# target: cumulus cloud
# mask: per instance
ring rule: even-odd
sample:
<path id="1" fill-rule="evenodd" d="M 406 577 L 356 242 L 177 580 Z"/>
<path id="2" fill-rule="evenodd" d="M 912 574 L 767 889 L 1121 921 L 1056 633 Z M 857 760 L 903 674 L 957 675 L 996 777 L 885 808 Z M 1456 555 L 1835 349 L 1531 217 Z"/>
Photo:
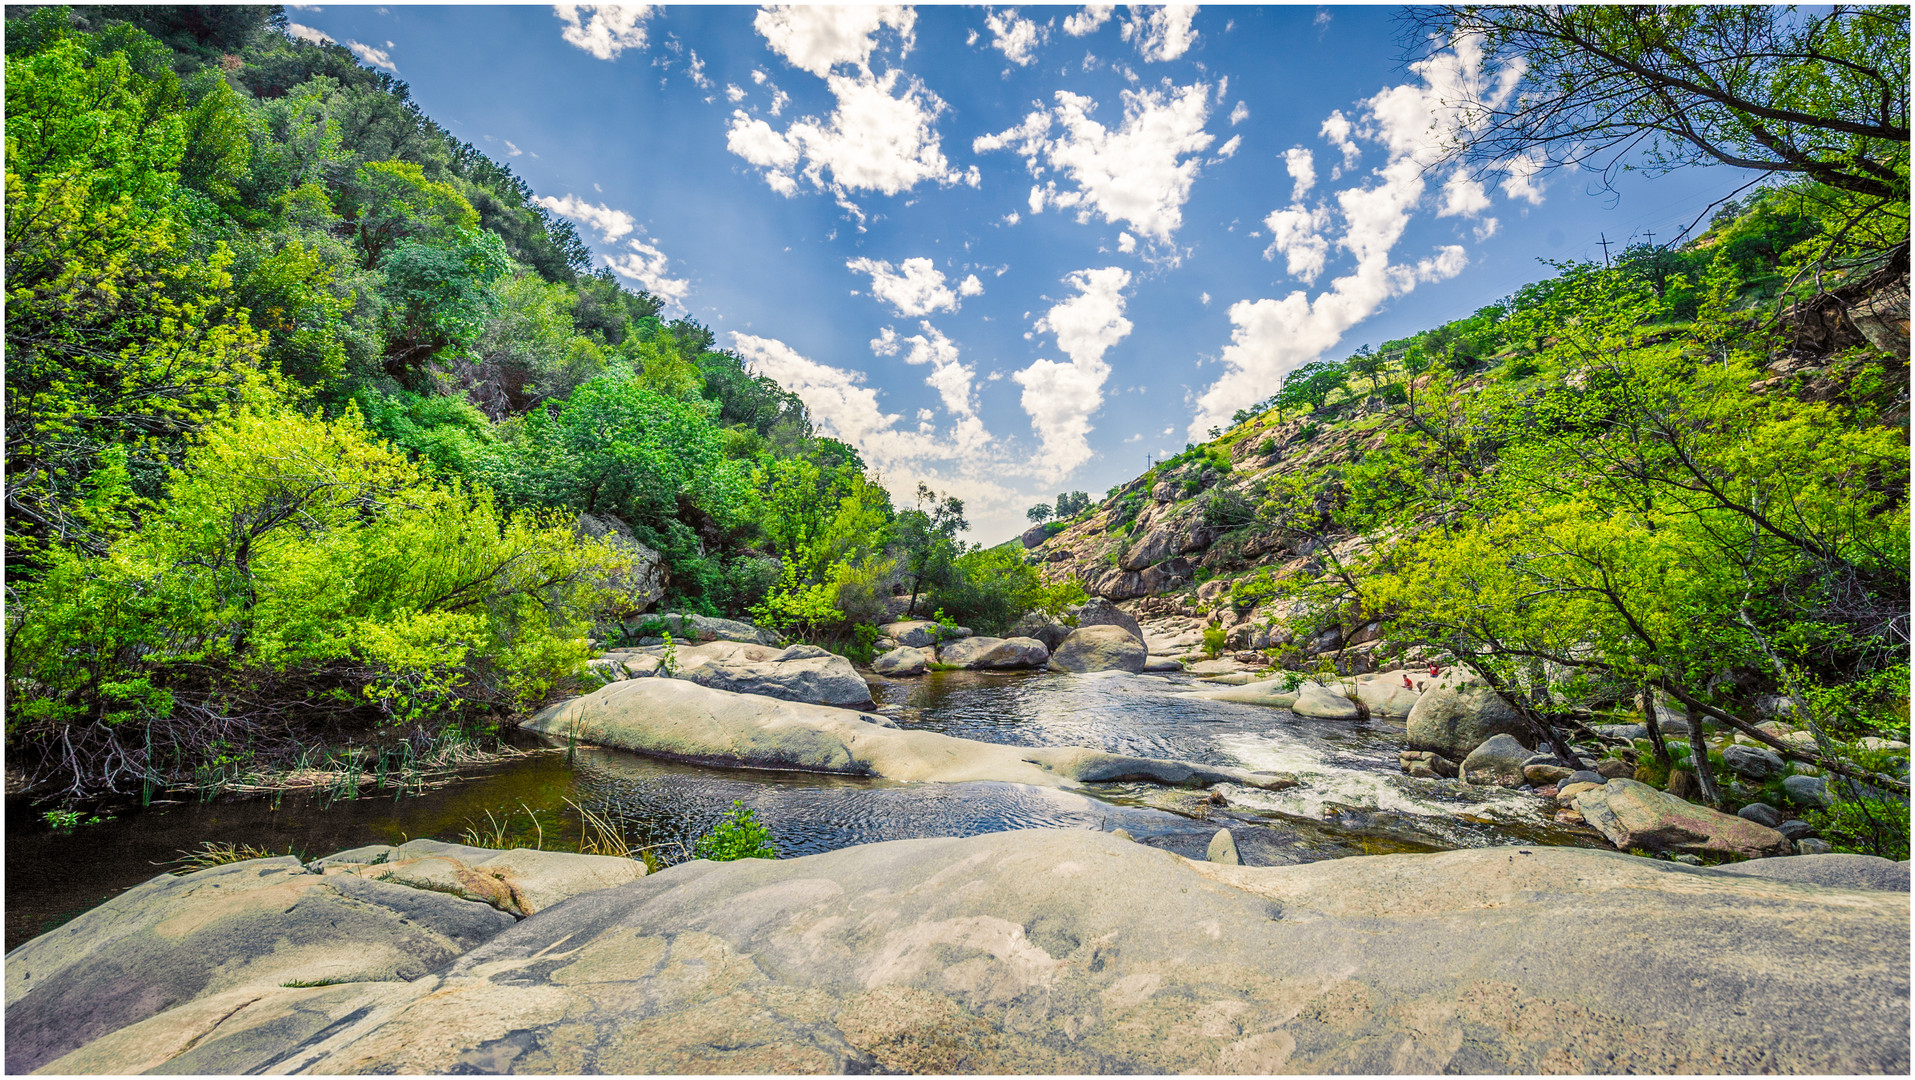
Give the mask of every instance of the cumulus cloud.
<path id="1" fill-rule="evenodd" d="M 935 312 L 956 310 L 961 304 L 960 297 L 982 294 L 983 286 L 973 273 L 954 290 L 928 257 L 907 258 L 895 268 L 889 262 L 861 257 L 846 262 L 847 269 L 872 277 L 871 294 L 891 306 L 900 316 L 917 317 Z"/>
<path id="2" fill-rule="evenodd" d="M 1247 119 L 1250 114 L 1247 105 L 1244 101 L 1239 101 L 1233 108 L 1228 117 L 1229 123 L 1234 126 Z"/>
<path id="3" fill-rule="evenodd" d="M 1118 243 L 1118 250 L 1122 253 L 1134 253 L 1136 249 L 1136 238 L 1128 232 L 1120 232 Z"/>
<path id="4" fill-rule="evenodd" d="M 1133 325 L 1124 317 L 1125 301 L 1123 293 L 1130 283 L 1130 273 L 1118 266 L 1077 271 L 1064 278 L 1078 293 L 1054 306 L 1033 325 L 1038 332 L 1051 334 L 1069 362 L 1061 363 L 1041 358 L 1012 376 L 1023 388 L 1022 404 L 1040 438 L 1051 475 L 1062 478 L 1093 456 L 1086 437 L 1092 429 L 1089 420 L 1102 404 L 1102 388 L 1111 370 L 1103 355 L 1130 333 Z"/>
<path id="5" fill-rule="evenodd" d="M 1031 112 L 1016 128 L 974 139 L 973 152 L 1009 149 L 1025 158 L 1031 175 L 1040 178 L 1047 167 L 1067 176 L 1075 187 L 1061 190 L 1055 180 L 1033 188 L 1030 203 L 1033 214 L 1047 205 L 1076 209 L 1079 222 L 1088 222 L 1095 212 L 1108 222 L 1125 221 L 1143 237 L 1166 242 L 1181 224 L 1181 210 L 1200 167 L 1198 155 L 1215 140 L 1204 128 L 1210 109 L 1207 84 L 1197 83 L 1183 87 L 1121 91 L 1125 117 L 1116 129 L 1107 128 L 1090 116 L 1098 105 L 1091 97 L 1058 90 L 1055 108 Z"/>
<path id="6" fill-rule="evenodd" d="M 360 60 L 370 66 L 397 74 L 398 70 L 388 51 L 352 40 L 347 40 L 345 44 Z"/>
<path id="7" fill-rule="evenodd" d="M 635 230 L 635 221 L 628 213 L 600 204 L 592 204 L 569 193 L 562 197 L 538 196 L 534 200 L 537 204 L 554 213 L 589 226 L 599 233 L 601 241 L 608 244 L 616 242 Z"/>
<path id="8" fill-rule="evenodd" d="M 1020 66 L 1027 66 L 1034 61 L 1036 50 L 1048 36 L 1049 30 L 1028 19 L 1019 17 L 1017 9 L 1011 8 L 1002 12 L 986 10 L 986 26 L 994 35 L 993 46 L 1000 50 L 1007 59 Z"/>
<path id="9" fill-rule="evenodd" d="M 1474 218 L 1492 205 L 1490 199 L 1480 182 L 1459 171 L 1450 175 L 1443 188 L 1443 202 L 1438 212 L 1438 217 L 1461 216 Z"/>
<path id="10" fill-rule="evenodd" d="M 866 384 L 864 373 L 814 362 L 780 340 L 733 332 L 733 346 L 757 374 L 766 375 L 800 396 L 822 434 L 854 445 L 900 501 L 907 500 L 919 481 L 964 500 L 974 531 L 995 538 L 1022 528 L 1022 507 L 1040 492 L 1016 488 L 1005 482 L 1033 475 L 1031 463 L 995 441 L 974 413 L 952 409 L 953 423 L 940 432 L 920 410 L 908 425 L 902 414 L 883 411 L 877 389 Z M 911 350 L 907 357 L 934 368 L 927 380 L 949 408 L 954 400 L 969 404 L 970 368 L 958 363 L 954 344 L 930 326 L 921 323 L 923 333 L 892 341 Z"/>
<path id="11" fill-rule="evenodd" d="M 644 23 L 655 13 L 655 5 L 555 4 L 553 13 L 565 24 L 561 32 L 562 39 L 602 60 L 611 60 L 627 49 L 643 49 L 647 41 Z"/>
<path id="12" fill-rule="evenodd" d="M 1130 7 L 1131 18 L 1121 27 L 1124 40 L 1134 42 L 1141 57 L 1147 61 L 1164 61 L 1178 59 L 1195 43 L 1197 36 L 1192 27 L 1192 22 L 1198 10 L 1197 6 L 1173 5 L 1150 7 L 1134 5 Z"/>
<path id="13" fill-rule="evenodd" d="M 1076 37 L 1088 35 L 1103 26 L 1112 16 L 1115 5 L 1086 5 L 1078 12 L 1066 17 L 1062 24 L 1062 28 L 1066 34 Z"/>
<path id="14" fill-rule="evenodd" d="M 1300 202 L 1314 185 L 1316 177 L 1313 155 L 1310 150 L 1300 147 L 1293 147 L 1285 152 L 1284 158 L 1287 172 L 1293 181 L 1292 202 Z"/>
<path id="15" fill-rule="evenodd" d="M 286 27 L 286 32 L 290 38 L 315 44 L 334 44 L 334 39 L 322 32 L 313 28 L 299 24 L 289 22 Z"/>
<path id="16" fill-rule="evenodd" d="M 1224 160 L 1233 156 L 1242 145 L 1242 135 L 1234 135 L 1222 145 L 1218 149 L 1214 160 Z"/>
<path id="17" fill-rule="evenodd" d="M 823 78 L 837 105 L 829 116 L 798 118 L 782 131 L 740 109 L 733 112 L 727 134 L 727 149 L 762 169 L 768 186 L 789 198 L 798 191 L 800 177 L 816 189 L 829 192 L 861 220 L 862 212 L 848 203 L 847 193 L 873 191 L 892 196 L 929 180 L 945 185 L 980 182 L 977 169 L 957 170 L 944 156 L 935 121 L 949 107 L 920 81 L 895 68 L 877 75 L 868 66 L 878 32 L 888 25 L 897 31 L 903 51 L 910 47 L 915 17 L 908 7 L 860 8 L 762 8 L 754 23 L 771 48 L 800 68 Z M 775 88 L 771 115 L 778 116 L 788 97 Z M 838 65 L 851 68 L 848 72 L 833 72 Z"/>
<path id="18" fill-rule="evenodd" d="M 1192 437 L 1225 420 L 1234 410 L 1272 393 L 1289 373 L 1335 346 L 1349 329 L 1376 312 L 1382 304 L 1423 284 L 1453 278 L 1466 268 L 1469 256 L 1461 245 L 1444 245 L 1428 255 L 1396 263 L 1391 256 L 1426 191 L 1426 173 L 1442 156 L 1472 112 L 1471 103 L 1499 103 L 1514 89 L 1508 70 L 1486 78 L 1479 41 L 1462 40 L 1446 51 L 1411 66 L 1415 81 L 1384 89 L 1364 102 L 1356 123 L 1337 110 L 1322 124 L 1321 133 L 1342 152 L 1346 167 L 1361 157 L 1354 138 L 1375 142 L 1386 151 L 1387 161 L 1355 185 L 1336 192 L 1332 199 L 1310 208 L 1301 202 L 1315 176 L 1304 153 L 1285 158 L 1298 185 L 1291 205 L 1273 212 L 1264 222 L 1273 235 L 1266 257 L 1285 254 L 1288 271 L 1308 285 L 1324 272 L 1333 250 L 1349 255 L 1354 266 L 1314 297 L 1300 289 L 1281 299 L 1243 300 L 1231 305 L 1232 338 L 1219 357 L 1226 372 L 1198 397 L 1198 411 L 1190 426 Z M 1478 216 L 1490 205 L 1481 184 L 1451 175 L 1435 208 L 1438 216 Z M 1479 240 L 1495 228 L 1478 226 Z M 1513 179 L 1521 169 L 1505 167 Z"/>
<path id="19" fill-rule="evenodd" d="M 690 289 L 690 281 L 670 276 L 667 256 L 657 247 L 642 237 L 635 237 L 627 242 L 628 253 L 601 256 L 615 273 L 639 283 L 649 292 L 667 302 L 668 309 L 675 309 L 682 314 L 685 310 L 683 302 Z"/>
<path id="20" fill-rule="evenodd" d="M 903 51 L 908 52 L 914 41 L 915 12 L 909 7 L 894 5 L 875 6 L 765 6 L 755 15 L 753 26 L 771 48 L 796 67 L 822 78 L 841 63 L 866 68 L 877 45 L 876 36 L 887 25 L 898 33 Z"/>

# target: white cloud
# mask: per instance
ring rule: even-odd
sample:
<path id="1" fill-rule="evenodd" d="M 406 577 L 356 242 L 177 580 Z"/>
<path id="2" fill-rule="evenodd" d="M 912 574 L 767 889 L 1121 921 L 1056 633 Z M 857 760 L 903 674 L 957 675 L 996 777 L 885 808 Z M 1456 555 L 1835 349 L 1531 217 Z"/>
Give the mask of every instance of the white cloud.
<path id="1" fill-rule="evenodd" d="M 889 304 L 902 316 L 915 317 L 935 312 L 956 310 L 961 304 L 960 295 L 971 296 L 983 292 L 981 283 L 972 275 L 954 291 L 947 283 L 945 276 L 928 257 L 906 258 L 896 269 L 889 262 L 861 257 L 847 262 L 846 269 L 871 276 L 871 294 Z"/>
<path id="2" fill-rule="evenodd" d="M 1482 184 L 1459 170 L 1451 175 L 1443 187 L 1443 203 L 1436 216 L 1440 217 L 1461 216 L 1474 218 L 1490 207 L 1491 201 Z"/>
<path id="3" fill-rule="evenodd" d="M 1063 364 L 1040 358 L 1012 377 L 1024 388 L 1021 402 L 1043 444 L 1046 465 L 1053 476 L 1063 477 L 1091 458 L 1087 437 L 1092 428 L 1088 420 L 1102 404 L 1102 388 L 1110 370 L 1103 355 L 1130 333 L 1133 325 L 1124 316 L 1125 301 L 1122 292 L 1130 284 L 1130 274 L 1119 266 L 1073 272 L 1065 280 L 1078 294 L 1057 304 L 1033 325 L 1037 331 L 1051 334 L 1070 361 Z"/>
<path id="4" fill-rule="evenodd" d="M 948 105 L 916 79 L 904 79 L 903 72 L 893 68 L 884 75 L 831 75 L 825 81 L 838 106 L 828 118 L 805 117 L 781 131 L 740 111 L 733 111 L 725 147 L 764 171 L 764 181 L 785 196 L 797 191 L 797 178 L 802 175 L 813 187 L 842 195 L 847 191 L 879 191 L 888 195 L 911 190 L 921 181 L 978 186 L 974 169 L 966 173 L 951 166 L 938 142 L 937 118 Z"/>
<path id="5" fill-rule="evenodd" d="M 1027 457 L 993 439 L 976 415 L 954 413 L 954 423 L 940 432 L 916 410 L 913 426 L 903 426 L 903 414 L 883 412 L 876 388 L 866 385 L 863 373 L 817 363 L 778 340 L 733 332 L 733 346 L 755 372 L 770 377 L 802 398 L 821 433 L 855 446 L 901 504 L 906 504 L 919 481 L 964 500 L 973 531 L 994 540 L 1023 530 L 1023 508 L 1045 492 L 1011 486 L 1005 481 L 1030 477 L 1036 471 Z M 956 362 L 955 347 L 928 325 L 923 334 L 902 340 L 918 351 L 922 340 L 922 360 L 935 368 L 928 380 L 948 405 L 953 396 L 968 402 L 969 394 L 959 386 L 958 369 L 968 383 L 970 370 Z"/>
<path id="6" fill-rule="evenodd" d="M 708 91 L 714 88 L 714 82 L 704 74 L 705 65 L 694 49 L 689 51 L 688 74 L 691 80 L 699 89 Z"/>
<path id="7" fill-rule="evenodd" d="M 993 45 L 1010 61 L 1021 66 L 1027 66 L 1034 61 L 1036 50 L 1048 36 L 1048 29 L 1040 26 L 1030 19 L 1020 18 L 1015 7 L 1002 12 L 987 10 L 985 23 L 994 35 Z"/>
<path id="8" fill-rule="evenodd" d="M 503 144 L 507 149 L 509 157 L 513 157 L 522 156 L 523 150 L 509 140 L 502 140 Z"/>
<path id="9" fill-rule="evenodd" d="M 687 280 L 670 277 L 667 257 L 660 249 L 642 237 L 635 237 L 626 243 L 630 253 L 602 256 L 607 264 L 615 273 L 642 284 L 647 291 L 667 302 L 667 307 L 677 309 L 681 314 L 685 310 L 683 302 L 689 291 L 690 284 Z"/>
<path id="10" fill-rule="evenodd" d="M 1244 101 L 1239 101 L 1233 108 L 1228 118 L 1229 123 L 1234 126 L 1247 119 L 1250 114 L 1247 105 Z"/>
<path id="11" fill-rule="evenodd" d="M 1318 132 L 1341 151 L 1343 158 L 1342 168 L 1353 168 L 1361 156 L 1361 149 L 1352 139 L 1352 125 L 1341 110 L 1335 110 L 1325 119 Z"/>
<path id="12" fill-rule="evenodd" d="M 361 61 L 373 67 L 383 69 L 397 74 L 398 70 L 387 51 L 352 40 L 347 40 L 345 44 Z"/>
<path id="13" fill-rule="evenodd" d="M 1118 243 L 1118 250 L 1122 253 L 1134 253 L 1136 249 L 1136 238 L 1128 232 L 1120 232 Z"/>
<path id="14" fill-rule="evenodd" d="M 1012 210 L 1002 218 L 1005 224 L 1015 226 L 1022 218 L 1016 210 Z"/>
<path id="15" fill-rule="evenodd" d="M 726 96 L 728 101 L 735 104 L 743 100 L 746 95 L 746 91 L 741 87 L 735 84 L 728 83 L 726 87 Z"/>
<path id="16" fill-rule="evenodd" d="M 1310 150 L 1300 147 L 1293 147 L 1285 152 L 1284 158 L 1287 171 L 1294 182 L 1292 197 L 1293 201 L 1300 202 L 1314 185 L 1316 177 L 1313 155 Z"/>
<path id="17" fill-rule="evenodd" d="M 329 44 L 334 43 L 334 39 L 322 32 L 313 28 L 299 24 L 288 22 L 286 32 L 292 39 L 318 44 Z"/>
<path id="18" fill-rule="evenodd" d="M 1134 5 L 1130 7 L 1131 18 L 1122 26 L 1122 35 L 1125 41 L 1134 41 L 1141 57 L 1147 61 L 1164 61 L 1178 59 L 1195 43 L 1197 36 L 1191 25 L 1199 7 L 1186 5 L 1147 7 Z"/>
<path id="19" fill-rule="evenodd" d="M 1500 185 L 1506 196 L 1512 199 L 1520 198 L 1534 205 L 1539 205 L 1543 202 L 1541 186 L 1535 182 L 1535 177 L 1542 171 L 1543 163 L 1540 151 L 1531 151 L 1528 155 L 1515 157 L 1504 163 L 1502 167 L 1507 177 Z"/>
<path id="20" fill-rule="evenodd" d="M 1217 149 L 1215 160 L 1223 160 L 1232 157 L 1242 145 L 1242 135 L 1234 135 Z"/>
<path id="21" fill-rule="evenodd" d="M 1085 5 L 1081 11 L 1066 17 L 1062 25 L 1064 32 L 1070 36 L 1079 37 L 1087 35 L 1097 30 L 1111 18 L 1116 5 Z"/>
<path id="22" fill-rule="evenodd" d="M 1090 97 L 1058 90 L 1054 109 L 1031 112 L 1019 126 L 973 140 L 974 153 L 1009 148 L 1024 157 L 1033 176 L 1041 176 L 1047 166 L 1067 175 L 1075 184 L 1075 190 L 1060 190 L 1054 180 L 1032 189 L 1031 208 L 1035 214 L 1046 204 L 1078 210 L 1078 221 L 1087 223 L 1094 211 L 1110 222 L 1124 221 L 1145 238 L 1167 242 L 1181 223 L 1181 210 L 1201 165 L 1197 155 L 1215 140 L 1203 128 L 1209 114 L 1208 85 L 1198 82 L 1187 87 L 1120 91 L 1125 110 L 1122 124 L 1113 131 L 1090 117 L 1097 104 Z M 1052 139 L 1053 126 L 1062 132 Z"/>
<path id="23" fill-rule="evenodd" d="M 611 244 L 633 232 L 636 226 L 633 218 L 628 213 L 603 205 L 591 204 L 569 193 L 562 197 L 538 196 L 534 200 L 537 204 L 552 212 L 589 226 L 599 233 L 601 242 Z"/>
<path id="24" fill-rule="evenodd" d="M 908 52 L 914 40 L 915 12 L 907 6 L 766 6 L 754 17 L 754 29 L 767 40 L 769 46 L 795 66 L 821 78 L 827 76 L 835 65 L 850 64 L 866 70 L 872 53 L 877 47 L 876 36 L 887 25 L 898 33 L 903 51 Z"/>
<path id="25" fill-rule="evenodd" d="M 902 358 L 910 365 L 932 364 L 933 371 L 926 379 L 926 384 L 937 390 L 947 412 L 960 420 L 975 418 L 976 410 L 973 394 L 974 368 L 959 362 L 959 351 L 956 345 L 927 321 L 920 321 L 921 334 L 901 339 L 901 345 L 909 347 Z M 966 433 L 965 429 L 960 429 L 960 436 Z"/>
<path id="26" fill-rule="evenodd" d="M 1212 299 L 1211 295 L 1206 291 L 1201 294 L 1200 299 L 1201 305 L 1208 306 Z"/>
<path id="27" fill-rule="evenodd" d="M 553 12 L 565 25 L 561 32 L 562 39 L 602 60 L 611 60 L 627 49 L 643 49 L 646 43 L 645 22 L 656 10 L 654 5 L 556 4 Z"/>
<path id="28" fill-rule="evenodd" d="M 1286 255 L 1286 272 L 1307 284 L 1314 282 L 1326 266 L 1330 244 L 1322 232 L 1331 225 L 1332 217 L 1330 210 L 1322 205 L 1311 211 L 1299 204 L 1273 211 L 1263 222 L 1273 238 L 1263 254 L 1266 259 L 1272 259 L 1279 253 Z"/>
<path id="29" fill-rule="evenodd" d="M 1488 80 L 1482 70 L 1480 42 L 1465 39 L 1447 51 L 1411 66 L 1416 81 L 1386 88 L 1364 102 L 1359 125 L 1337 110 L 1322 124 L 1321 133 L 1342 151 L 1346 168 L 1361 156 L 1353 138 L 1361 137 L 1386 149 L 1388 163 L 1313 209 L 1302 205 L 1307 170 L 1291 167 L 1298 184 L 1293 204 L 1266 217 L 1273 239 L 1267 258 L 1284 252 L 1290 273 L 1310 284 L 1325 270 L 1331 250 L 1350 255 L 1355 265 L 1313 298 L 1300 289 L 1281 299 L 1242 300 L 1231 306 L 1232 337 L 1219 358 L 1226 372 L 1199 396 L 1197 413 L 1189 428 L 1193 439 L 1243 406 L 1274 392 L 1288 373 L 1334 347 L 1349 329 L 1376 312 L 1383 303 L 1422 284 L 1454 278 L 1469 264 L 1462 245 L 1446 245 L 1416 260 L 1393 264 L 1391 255 L 1426 191 L 1426 170 L 1441 159 L 1477 103 L 1501 101 L 1514 86 L 1507 70 Z M 1489 205 L 1481 186 L 1451 177 L 1444 187 L 1437 215 L 1478 215 Z M 1513 180 L 1523 175 L 1521 166 L 1506 168 Z M 1479 240 L 1494 230 L 1478 227 Z M 1340 220 L 1342 235 L 1330 235 Z"/>

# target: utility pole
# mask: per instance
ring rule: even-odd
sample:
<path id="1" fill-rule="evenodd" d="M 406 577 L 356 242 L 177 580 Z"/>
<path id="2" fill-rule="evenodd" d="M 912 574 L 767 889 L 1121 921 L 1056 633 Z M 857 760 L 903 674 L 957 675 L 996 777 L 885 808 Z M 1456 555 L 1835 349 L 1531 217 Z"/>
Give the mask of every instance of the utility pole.
<path id="1" fill-rule="evenodd" d="M 1606 270 L 1610 265 L 1609 244 L 1604 233 L 1599 233 L 1600 238 L 1599 242 L 1604 254 L 1604 261 Z"/>

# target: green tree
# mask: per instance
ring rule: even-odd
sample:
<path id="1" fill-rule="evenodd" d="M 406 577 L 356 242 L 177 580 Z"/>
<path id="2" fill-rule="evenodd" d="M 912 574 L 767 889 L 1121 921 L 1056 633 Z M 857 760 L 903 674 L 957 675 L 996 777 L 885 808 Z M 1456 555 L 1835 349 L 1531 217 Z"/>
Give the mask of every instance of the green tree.
<path id="1" fill-rule="evenodd" d="M 963 501 L 951 496 L 941 496 L 921 482 L 917 489 L 913 508 L 897 514 L 893 535 L 902 552 L 911 581 L 910 598 L 906 612 L 915 611 L 918 596 L 928 584 L 937 584 L 948 580 L 953 562 L 963 551 L 958 534 L 970 527 L 965 519 Z"/>

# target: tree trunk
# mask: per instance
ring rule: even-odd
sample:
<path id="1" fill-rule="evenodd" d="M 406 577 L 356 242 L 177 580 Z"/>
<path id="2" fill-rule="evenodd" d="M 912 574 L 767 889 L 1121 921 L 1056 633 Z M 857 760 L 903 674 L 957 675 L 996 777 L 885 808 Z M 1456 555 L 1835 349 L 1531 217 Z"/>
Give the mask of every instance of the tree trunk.
<path id="1" fill-rule="evenodd" d="M 1640 687 L 1638 691 L 1640 707 L 1644 715 L 1647 731 L 1659 764 L 1666 766 L 1670 764 L 1670 758 L 1661 728 L 1655 703 L 1653 689 L 1645 685 Z"/>
<path id="2" fill-rule="evenodd" d="M 1688 712 L 1688 725 L 1690 729 L 1691 759 L 1702 795 L 1711 807 L 1719 809 L 1722 803 L 1721 795 L 1714 776 L 1711 764 L 1708 759 L 1708 748 L 1703 729 L 1703 720 L 1698 712 L 1692 709 Z"/>

